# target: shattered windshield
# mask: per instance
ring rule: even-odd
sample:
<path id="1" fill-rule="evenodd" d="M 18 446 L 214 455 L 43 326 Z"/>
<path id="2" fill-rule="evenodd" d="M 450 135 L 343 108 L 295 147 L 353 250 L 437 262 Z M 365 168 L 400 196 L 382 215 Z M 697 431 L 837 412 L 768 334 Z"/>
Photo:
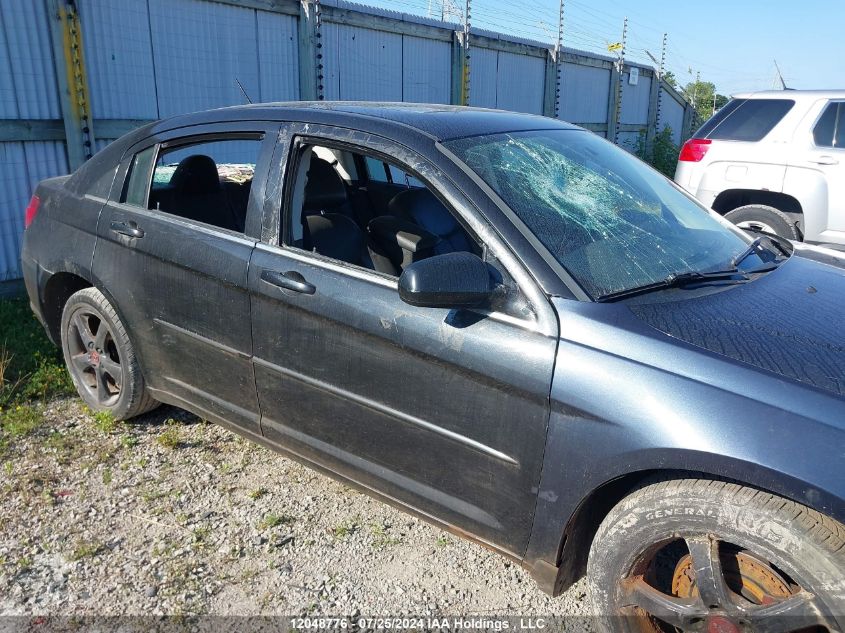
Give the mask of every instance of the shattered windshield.
<path id="1" fill-rule="evenodd" d="M 592 298 L 660 282 L 671 275 L 719 270 L 730 266 L 731 259 L 746 248 L 749 240 L 719 217 L 696 204 L 656 172 L 624 151 L 591 133 L 577 130 L 540 130 L 459 139 L 443 143 L 493 189 Z"/>

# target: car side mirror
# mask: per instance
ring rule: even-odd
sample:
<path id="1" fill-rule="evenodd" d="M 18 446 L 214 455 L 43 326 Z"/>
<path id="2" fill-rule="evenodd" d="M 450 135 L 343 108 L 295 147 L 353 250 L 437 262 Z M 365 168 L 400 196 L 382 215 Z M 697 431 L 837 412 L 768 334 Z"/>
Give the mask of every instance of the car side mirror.
<path id="1" fill-rule="evenodd" d="M 477 307 L 490 299 L 494 288 L 488 265 L 477 256 L 467 252 L 457 252 L 433 256 L 414 263 L 406 267 L 399 278 L 399 293 L 402 300 L 411 305 L 421 307 L 460 308 Z"/>

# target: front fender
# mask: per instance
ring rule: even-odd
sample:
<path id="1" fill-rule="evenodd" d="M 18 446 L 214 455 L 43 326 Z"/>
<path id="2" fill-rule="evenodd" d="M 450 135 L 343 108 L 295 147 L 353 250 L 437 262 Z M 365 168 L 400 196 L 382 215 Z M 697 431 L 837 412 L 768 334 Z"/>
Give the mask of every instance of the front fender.
<path id="1" fill-rule="evenodd" d="M 845 400 L 692 346 L 650 328 L 632 316 L 624 305 L 596 304 L 556 301 L 562 331 L 551 394 L 552 410 L 533 531 L 525 557 L 526 566 L 538 569 L 558 567 L 562 538 L 568 525 L 595 491 L 618 479 L 661 471 L 701 472 L 715 477 L 728 478 L 781 495 L 845 521 L 845 483 L 840 472 L 845 451 Z"/>

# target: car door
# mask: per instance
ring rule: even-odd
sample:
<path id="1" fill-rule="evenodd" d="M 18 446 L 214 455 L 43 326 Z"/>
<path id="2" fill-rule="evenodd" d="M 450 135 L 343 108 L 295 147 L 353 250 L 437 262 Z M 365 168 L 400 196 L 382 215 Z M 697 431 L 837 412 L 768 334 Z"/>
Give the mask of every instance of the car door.
<path id="1" fill-rule="evenodd" d="M 520 555 L 526 546 L 534 511 L 549 411 L 549 391 L 557 339 L 557 322 L 545 298 L 494 234 L 487 230 L 472 205 L 439 168 L 399 144 L 384 139 L 329 127 L 293 125 L 282 134 L 279 181 L 285 179 L 287 198 L 268 199 L 264 238 L 256 247 L 250 268 L 255 372 L 261 408 L 261 426 L 265 437 L 308 461 L 507 552 Z M 499 313 L 412 307 L 399 298 L 396 278 L 292 246 L 293 239 L 279 239 L 279 211 L 291 209 L 290 191 L 297 179 L 295 163 L 300 149 L 309 143 L 336 143 L 351 151 L 372 153 L 382 160 L 402 161 L 401 168 L 426 181 L 477 235 L 487 233 L 486 255 L 505 276 L 513 301 Z M 290 159 L 287 178 L 281 173 Z M 290 135 L 302 134 L 290 145 Z"/>
<path id="2" fill-rule="evenodd" d="M 110 294 L 128 327 L 150 389 L 157 398 L 189 408 L 220 421 L 235 423 L 248 432 L 259 433 L 258 408 L 251 363 L 252 346 L 247 283 L 247 268 L 260 228 L 260 199 L 279 124 L 229 123 L 175 130 L 144 140 L 126 153 L 118 175 L 124 185 L 111 188 L 113 192 L 98 221 L 98 242 L 94 258 L 94 273 Z"/>
<path id="3" fill-rule="evenodd" d="M 811 132 L 796 139 L 796 147 L 790 159 L 787 181 L 793 189 L 799 184 L 798 190 L 806 190 L 811 199 L 819 208 L 817 213 L 805 213 L 806 226 L 805 236 L 809 241 L 845 243 L 845 100 L 820 102 L 810 111 L 807 118 L 811 121 Z"/>

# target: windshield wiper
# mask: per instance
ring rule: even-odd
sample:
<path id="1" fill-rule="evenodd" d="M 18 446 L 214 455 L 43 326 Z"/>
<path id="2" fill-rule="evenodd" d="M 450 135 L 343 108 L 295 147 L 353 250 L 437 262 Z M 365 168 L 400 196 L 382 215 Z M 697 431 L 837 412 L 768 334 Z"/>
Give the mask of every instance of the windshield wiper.
<path id="1" fill-rule="evenodd" d="M 672 274 L 660 281 L 654 283 L 601 295 L 595 301 L 604 302 L 664 289 L 682 287 L 698 283 L 704 283 L 712 281 L 729 281 L 737 283 L 748 281 L 749 277 L 744 273 L 735 268 L 718 271 L 706 272 L 690 271 Z"/>
<path id="2" fill-rule="evenodd" d="M 763 237 L 761 236 L 754 239 L 747 247 L 747 248 L 732 258 L 731 263 L 732 267 L 736 267 L 749 256 L 755 253 L 762 243 Z"/>

